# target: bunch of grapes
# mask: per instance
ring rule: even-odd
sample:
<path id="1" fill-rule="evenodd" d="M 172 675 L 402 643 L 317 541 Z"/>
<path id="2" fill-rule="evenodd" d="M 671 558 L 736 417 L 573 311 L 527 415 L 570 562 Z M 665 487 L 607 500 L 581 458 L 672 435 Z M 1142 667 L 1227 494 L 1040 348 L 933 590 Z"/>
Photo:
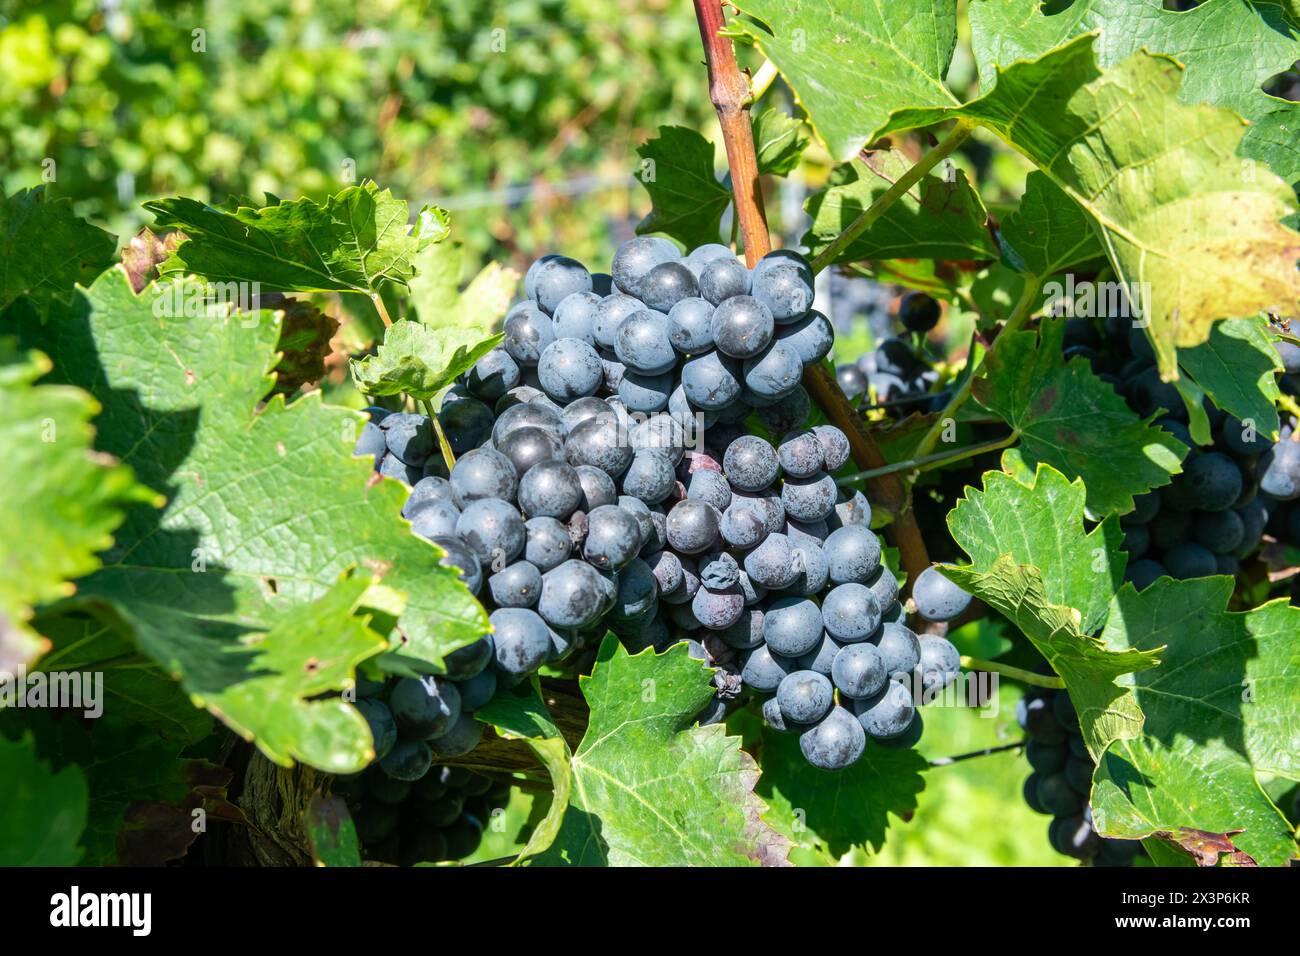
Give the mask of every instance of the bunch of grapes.
<path id="1" fill-rule="evenodd" d="M 901 622 L 897 580 L 883 567 L 866 497 L 840 491 L 832 474 L 849 461 L 848 437 L 831 425 L 804 427 L 812 408 L 800 381 L 805 368 L 828 355 L 835 335 L 827 317 L 812 309 L 813 275 L 803 256 L 780 249 L 748 270 L 725 245 L 705 245 L 684 256 L 667 239 L 636 238 L 619 247 L 609 275 L 593 275 L 574 259 L 547 255 L 532 265 L 525 279 L 525 299 L 507 313 L 502 345 L 482 358 L 446 395 L 437 419 L 457 459 L 448 474 L 435 453 L 432 423 L 420 416 L 373 411 L 356 453 L 374 455 L 377 470 L 413 485 L 404 512 L 416 532 L 440 545 L 468 588 L 490 609 L 491 635 L 451 656 L 445 676 L 398 682 L 386 704 L 402 733 L 380 768 L 401 780 L 416 780 L 436 755 L 452 756 L 477 741 L 463 721 L 496 686 L 516 683 L 545 665 L 560 665 L 612 629 L 633 652 L 689 640 L 689 652 L 715 667 L 716 696 L 698 720 L 719 721 L 746 686 L 775 695 L 764 710 L 773 725 L 798 732 L 809 761 L 830 770 L 850 765 L 863 751 L 866 737 L 899 738 L 911 728 L 914 706 L 892 675 L 913 675 L 926 648 Z"/>
<path id="2" fill-rule="evenodd" d="M 478 848 L 484 831 L 496 812 L 503 810 L 510 798 L 511 786 L 456 766 L 432 766 L 418 781 L 410 782 L 394 778 L 378 767 L 335 782 L 333 791 L 346 799 L 367 859 L 401 866 L 465 859 Z"/>
<path id="3" fill-rule="evenodd" d="M 897 318 L 905 334 L 884 339 L 874 351 L 864 354 L 855 362 L 840 364 L 836 370 L 841 389 L 851 398 L 872 393 L 876 401 L 899 418 L 914 412 L 938 411 L 947 403 L 948 395 L 944 392 L 931 392 L 940 377 L 924 355 L 923 342 L 925 334 L 934 329 L 941 316 L 941 305 L 933 298 L 921 292 L 909 292 L 900 299 Z"/>
<path id="4" fill-rule="evenodd" d="M 1143 417 L 1161 413 L 1155 423 L 1191 449 L 1173 483 L 1136 499 L 1136 509 L 1123 519 L 1125 549 L 1131 560 L 1126 576 L 1141 590 L 1165 574 L 1178 579 L 1237 573 L 1241 561 L 1257 553 L 1266 533 L 1300 546 L 1300 504 L 1293 504 L 1300 496 L 1300 447 L 1294 417 L 1283 421 L 1281 440 L 1275 443 L 1260 435 L 1253 422 L 1237 420 L 1206 400 L 1203 405 L 1211 427 L 1211 444 L 1198 447 L 1187 426 L 1188 412 L 1174 384 L 1161 381 L 1145 331 L 1121 319 L 1108 319 L 1103 333 L 1089 320 L 1074 318 L 1066 322 L 1064 345 L 1066 357 L 1081 356 Z M 1280 385 L 1294 392 L 1300 370 L 1300 349 L 1281 341 L 1276 345 L 1285 368 Z"/>
<path id="5" fill-rule="evenodd" d="M 1141 851 L 1140 841 L 1102 838 L 1093 827 L 1091 807 L 1087 803 L 1094 766 L 1080 733 L 1077 715 L 1067 691 L 1033 688 L 1017 704 L 1017 720 L 1029 738 L 1024 751 L 1033 771 L 1024 783 L 1024 799 L 1033 811 L 1054 817 L 1048 829 L 1049 842 L 1057 852 L 1097 866 L 1128 866 Z"/>

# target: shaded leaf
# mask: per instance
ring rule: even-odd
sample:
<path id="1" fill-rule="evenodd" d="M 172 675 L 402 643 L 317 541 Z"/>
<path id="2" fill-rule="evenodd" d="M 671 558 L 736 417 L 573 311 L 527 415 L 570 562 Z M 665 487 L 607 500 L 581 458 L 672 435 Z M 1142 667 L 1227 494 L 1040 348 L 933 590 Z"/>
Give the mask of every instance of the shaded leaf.
<path id="1" fill-rule="evenodd" d="M 362 865 L 359 841 L 345 802 L 341 797 L 316 793 L 311 797 L 306 813 L 306 828 L 313 859 L 317 866 L 328 867 L 358 867 Z"/>
<path id="2" fill-rule="evenodd" d="M 752 123 L 753 137 L 760 175 L 767 174 L 786 176 L 799 164 L 803 151 L 808 147 L 809 139 L 802 134 L 803 125 L 801 121 L 775 108 L 770 108 L 754 116 Z"/>
<path id="3" fill-rule="evenodd" d="M 29 298 L 42 315 L 54 300 L 68 302 L 77 283 L 87 284 L 111 264 L 116 246 L 116 237 L 73 215 L 71 199 L 47 200 L 44 186 L 19 191 L 0 202 L 0 310 L 22 296 Z"/>
<path id="4" fill-rule="evenodd" d="M 718 182 L 714 171 L 715 151 L 713 145 L 692 129 L 675 126 L 661 126 L 657 137 L 636 148 L 643 162 L 638 177 L 649 194 L 653 210 L 636 226 L 639 234 L 662 233 L 690 248 L 719 241 L 722 216 L 731 202 L 731 193 Z"/>
<path id="5" fill-rule="evenodd" d="M 1277 439 L 1279 420 L 1276 404 L 1279 394 L 1275 372 L 1281 369 L 1280 361 L 1267 332 L 1267 322 L 1261 317 L 1228 319 L 1215 325 L 1207 341 L 1191 349 L 1178 351 L 1178 360 L 1183 369 L 1204 389 L 1216 406 L 1243 421 L 1250 420 L 1259 434 L 1271 440 Z"/>
<path id="6" fill-rule="evenodd" d="M 16 739 L 0 738 L 0 804 L 5 810 L 0 816 L 0 866 L 74 866 L 82 859 L 80 842 L 87 820 L 87 785 L 82 771 L 73 766 L 53 772 L 49 764 L 39 759 L 34 741 L 29 734 Z"/>
<path id="7" fill-rule="evenodd" d="M 1104 252 L 1083 209 L 1043 173 L 1035 169 L 1026 178 L 1025 191 L 1019 205 L 1004 221 L 1001 230 L 1006 258 L 1013 267 L 1041 278 L 1103 258 Z"/>

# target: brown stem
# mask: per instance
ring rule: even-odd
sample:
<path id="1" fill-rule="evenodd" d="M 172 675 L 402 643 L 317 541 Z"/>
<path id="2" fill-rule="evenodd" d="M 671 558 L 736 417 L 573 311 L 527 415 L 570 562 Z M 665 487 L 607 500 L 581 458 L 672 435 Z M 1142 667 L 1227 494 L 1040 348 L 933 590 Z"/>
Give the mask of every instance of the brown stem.
<path id="1" fill-rule="evenodd" d="M 710 96 L 721 125 L 735 197 L 736 215 L 740 225 L 748 265 L 752 268 L 771 248 L 760 185 L 757 159 L 749 113 L 750 92 L 748 81 L 739 71 L 731 40 L 718 34 L 725 24 L 721 4 L 716 0 L 693 0 L 705 53 L 710 83 Z"/>
<path id="2" fill-rule="evenodd" d="M 710 80 L 710 96 L 718 115 L 727 152 L 736 210 L 750 268 L 772 249 L 759 184 L 757 160 L 748 109 L 750 94 L 748 83 L 739 70 L 730 39 L 718 35 L 725 23 L 721 5 L 717 0 L 694 0 Z M 843 393 L 830 370 L 819 363 L 806 368 L 802 384 L 830 421 L 848 436 L 853 460 L 862 471 L 882 467 L 887 463 L 864 422 Z M 908 574 L 907 589 L 930 561 L 911 507 L 908 488 L 897 474 L 886 474 L 865 482 L 872 505 L 886 508 L 895 518 L 887 530 L 890 540 L 900 550 L 902 567 Z"/>

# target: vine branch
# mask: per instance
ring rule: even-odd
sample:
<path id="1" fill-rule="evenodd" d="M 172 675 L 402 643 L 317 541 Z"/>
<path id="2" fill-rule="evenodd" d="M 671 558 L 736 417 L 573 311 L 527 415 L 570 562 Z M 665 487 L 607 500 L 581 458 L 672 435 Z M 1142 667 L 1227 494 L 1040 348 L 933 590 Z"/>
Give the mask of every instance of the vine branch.
<path id="1" fill-rule="evenodd" d="M 748 106 L 752 100 L 749 86 L 738 67 L 730 38 L 718 35 L 725 23 L 719 0 L 693 0 L 708 67 L 710 95 L 718 115 L 727 152 L 736 210 L 748 264 L 751 268 L 772 249 L 759 184 L 757 161 Z M 825 362 L 805 368 L 802 384 L 832 423 L 847 435 L 853 459 L 860 469 L 871 470 L 888 464 L 857 410 L 850 404 Z M 914 515 L 907 486 L 896 474 L 889 473 L 867 480 L 867 490 L 872 503 L 887 509 L 895 518 L 886 531 L 892 543 L 899 548 L 902 565 L 908 576 L 906 589 L 929 564 L 929 557 Z"/>
<path id="2" fill-rule="evenodd" d="M 965 669 L 992 672 L 1035 686 L 1050 689 L 1066 689 L 1065 683 L 1060 677 L 1042 675 L 1020 668 L 998 662 L 988 661 L 963 655 L 960 660 L 962 665 Z"/>

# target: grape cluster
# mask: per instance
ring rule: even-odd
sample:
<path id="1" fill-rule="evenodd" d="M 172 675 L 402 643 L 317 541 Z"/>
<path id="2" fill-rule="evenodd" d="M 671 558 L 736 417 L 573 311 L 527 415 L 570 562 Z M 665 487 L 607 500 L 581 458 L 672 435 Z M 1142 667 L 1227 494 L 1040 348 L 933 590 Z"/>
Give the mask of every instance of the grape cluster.
<path id="1" fill-rule="evenodd" d="M 346 798 L 366 859 L 401 866 L 459 860 L 471 855 L 479 846 L 484 831 L 496 811 L 503 810 L 510 798 L 511 787 L 460 767 L 434 765 L 415 782 L 391 777 L 378 765 L 352 777 L 335 779 L 334 792 Z"/>
<path id="2" fill-rule="evenodd" d="M 1080 733 L 1077 715 L 1067 691 L 1033 688 L 1017 703 L 1017 720 L 1029 738 L 1024 751 L 1033 771 L 1024 783 L 1024 799 L 1033 811 L 1054 817 L 1048 829 L 1049 842 L 1057 852 L 1097 866 L 1128 866 L 1141 851 L 1140 841 L 1102 838 L 1094 829 L 1091 808 L 1087 803 L 1094 766 Z"/>
<path id="3" fill-rule="evenodd" d="M 1180 580 L 1217 574 L 1236 575 L 1241 561 L 1259 551 L 1265 532 L 1300 545 L 1300 496 L 1300 442 L 1295 441 L 1295 419 L 1284 422 L 1281 441 L 1274 443 L 1256 431 L 1255 423 L 1239 421 L 1205 400 L 1203 406 L 1211 427 L 1212 444 L 1198 447 L 1189 430 L 1187 409 L 1173 383 L 1162 382 L 1145 332 L 1122 318 L 1108 319 L 1102 332 L 1087 319 L 1073 318 L 1065 323 L 1064 355 L 1086 357 L 1097 374 L 1123 396 L 1133 410 L 1144 417 L 1161 414 L 1155 423 L 1191 449 L 1173 483 L 1137 498 L 1135 510 L 1123 519 L 1124 547 L 1131 560 L 1126 577 L 1142 590 L 1164 574 Z M 1280 386 L 1293 391 L 1300 376 L 1300 349 L 1283 342 L 1277 345 L 1285 369 Z"/>
<path id="4" fill-rule="evenodd" d="M 904 417 L 914 411 L 923 412 L 941 409 L 947 403 L 948 393 L 931 391 L 940 376 L 924 355 L 923 344 L 924 335 L 936 327 L 941 317 L 941 305 L 933 298 L 921 292 L 909 292 L 901 298 L 896 316 L 904 334 L 883 339 L 874 351 L 863 354 L 856 362 L 840 364 L 836 369 L 837 379 L 843 391 L 851 398 L 871 392 L 877 401 L 897 416 Z"/>

